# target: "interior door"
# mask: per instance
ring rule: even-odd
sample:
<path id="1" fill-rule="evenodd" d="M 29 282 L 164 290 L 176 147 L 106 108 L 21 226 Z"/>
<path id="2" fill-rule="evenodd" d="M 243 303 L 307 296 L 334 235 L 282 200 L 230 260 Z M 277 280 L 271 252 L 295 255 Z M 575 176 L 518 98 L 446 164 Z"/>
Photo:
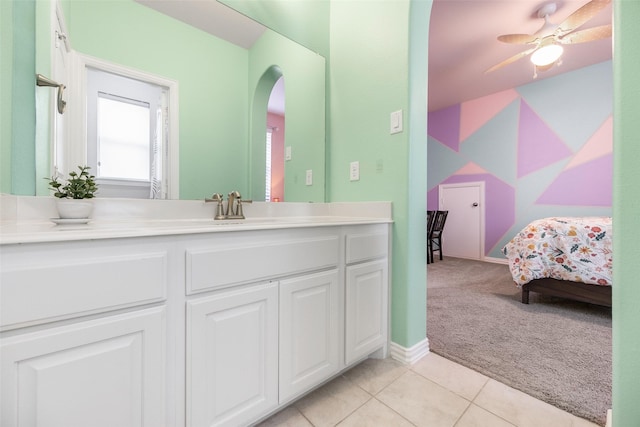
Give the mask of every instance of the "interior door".
<path id="1" fill-rule="evenodd" d="M 439 187 L 440 200 L 439 205 L 439 210 L 448 210 L 448 214 L 443 233 L 443 255 L 460 258 L 475 259 L 482 259 L 484 250 L 484 183 L 480 182 L 475 183 L 453 184 L 446 184 Z"/>

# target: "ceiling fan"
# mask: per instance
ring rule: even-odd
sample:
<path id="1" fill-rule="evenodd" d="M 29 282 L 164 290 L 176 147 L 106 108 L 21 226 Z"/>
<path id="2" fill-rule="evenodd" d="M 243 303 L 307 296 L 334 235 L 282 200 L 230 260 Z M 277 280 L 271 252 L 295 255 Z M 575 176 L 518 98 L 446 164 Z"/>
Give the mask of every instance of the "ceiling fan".
<path id="1" fill-rule="evenodd" d="M 510 34 L 498 36 L 498 40 L 505 43 L 531 45 L 532 47 L 509 58 L 497 64 L 485 71 L 487 73 L 497 70 L 526 56 L 531 54 L 531 61 L 534 65 L 535 72 L 548 70 L 558 61 L 563 52 L 563 45 L 587 42 L 612 37 L 612 28 L 611 24 L 575 31 L 577 29 L 591 19 L 609 4 L 612 0 L 591 0 L 574 12 L 559 25 L 551 23 L 549 18 L 557 9 L 558 5 L 554 2 L 547 3 L 541 6 L 537 13 L 538 18 L 544 19 L 545 23 L 534 35 L 524 34 Z"/>

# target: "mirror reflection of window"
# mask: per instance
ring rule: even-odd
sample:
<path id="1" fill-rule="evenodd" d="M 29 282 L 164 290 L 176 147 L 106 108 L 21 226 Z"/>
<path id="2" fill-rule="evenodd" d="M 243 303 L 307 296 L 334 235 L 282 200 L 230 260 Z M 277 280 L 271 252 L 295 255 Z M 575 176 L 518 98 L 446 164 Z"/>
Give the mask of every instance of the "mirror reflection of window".
<path id="1" fill-rule="evenodd" d="M 149 181 L 151 159 L 149 154 L 151 149 L 150 126 L 150 109 L 148 104 L 100 93 L 98 97 L 97 128 L 97 165 L 96 178 L 128 179 Z"/>
<path id="2" fill-rule="evenodd" d="M 284 77 L 280 77 L 275 83 L 270 95 L 267 111 L 267 134 L 266 163 L 265 192 L 265 201 L 281 202 L 284 201 L 284 166 L 285 160 L 284 156 L 285 148 L 285 108 Z"/>
<path id="3" fill-rule="evenodd" d="M 100 70 L 87 68 L 87 162 L 96 176 L 99 189 L 98 197 L 166 198 L 163 182 L 163 168 L 167 133 L 164 127 L 166 122 L 162 111 L 166 111 L 167 95 L 163 87 Z"/>

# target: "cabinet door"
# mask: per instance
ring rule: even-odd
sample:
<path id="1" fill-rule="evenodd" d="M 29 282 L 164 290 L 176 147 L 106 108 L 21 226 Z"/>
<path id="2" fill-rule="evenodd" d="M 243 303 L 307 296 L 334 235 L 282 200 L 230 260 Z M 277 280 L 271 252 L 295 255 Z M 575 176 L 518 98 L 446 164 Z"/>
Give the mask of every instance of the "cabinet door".
<path id="1" fill-rule="evenodd" d="M 372 352 L 384 346 L 387 341 L 388 320 L 387 316 L 388 310 L 388 282 L 387 259 L 348 266 L 346 272 L 345 333 L 345 358 L 348 365 L 366 356 Z"/>
<path id="2" fill-rule="evenodd" d="M 280 404 L 328 378 L 340 369 L 339 342 L 340 309 L 339 282 L 337 269 L 331 271 L 312 274 L 281 281 L 280 288 Z"/>
<path id="3" fill-rule="evenodd" d="M 270 283 L 196 299 L 187 303 L 187 426 L 247 425 L 277 406 L 277 354 L 278 290 L 277 283 Z"/>
<path id="4" fill-rule="evenodd" d="M 0 345 L 2 373 L 2 426 L 49 426 L 82 427 L 145 426 L 154 427 L 166 424 L 165 416 L 164 317 L 164 308 L 154 308 L 45 330 L 4 339 Z"/>

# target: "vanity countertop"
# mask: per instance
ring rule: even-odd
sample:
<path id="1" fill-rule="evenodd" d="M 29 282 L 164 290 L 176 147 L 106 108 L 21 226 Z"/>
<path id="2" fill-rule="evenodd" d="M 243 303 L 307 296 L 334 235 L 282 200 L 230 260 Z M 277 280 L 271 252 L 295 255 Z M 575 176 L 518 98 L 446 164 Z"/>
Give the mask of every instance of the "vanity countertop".
<path id="1" fill-rule="evenodd" d="M 134 237 L 208 233 L 258 230 L 282 229 L 364 224 L 391 223 L 389 219 L 361 217 L 337 216 L 307 217 L 275 217 L 253 218 L 242 220 L 184 219 L 166 220 L 91 220 L 86 223 L 79 223 L 75 221 L 57 224 L 52 221 L 4 222 L 0 223 L 0 245 L 10 244 L 33 243 Z"/>
<path id="2" fill-rule="evenodd" d="M 92 218 L 87 221 L 57 219 L 53 199 L 46 197 L 1 196 L 2 214 L 0 222 L 0 245 L 32 243 L 174 235 L 208 233 L 349 225 L 391 223 L 391 202 L 319 203 L 274 203 L 256 202 L 245 207 L 246 220 L 213 220 L 213 206 L 202 201 L 157 200 L 147 201 L 119 199 L 97 200 Z"/>

